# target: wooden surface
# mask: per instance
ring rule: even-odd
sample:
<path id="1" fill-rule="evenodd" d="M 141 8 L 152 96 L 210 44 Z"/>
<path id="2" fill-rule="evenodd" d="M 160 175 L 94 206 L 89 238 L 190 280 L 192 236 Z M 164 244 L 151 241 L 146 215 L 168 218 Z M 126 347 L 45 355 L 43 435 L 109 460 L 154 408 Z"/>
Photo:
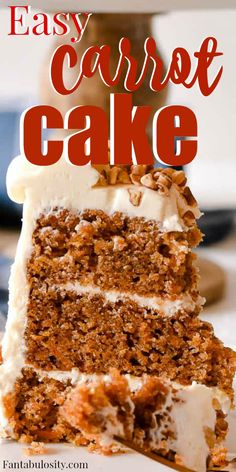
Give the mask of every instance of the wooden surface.
<path id="1" fill-rule="evenodd" d="M 199 287 L 201 296 L 203 296 L 206 300 L 206 304 L 208 305 L 217 301 L 223 298 L 225 293 L 226 287 L 226 275 L 223 269 L 217 264 L 206 259 L 200 258 L 198 260 L 198 265 L 200 269 L 200 283 Z"/>
<path id="2" fill-rule="evenodd" d="M 19 236 L 19 231 L 13 230 L 2 230 L 1 228 L 0 233 L 0 255 L 3 255 L 14 259 L 16 247 Z"/>

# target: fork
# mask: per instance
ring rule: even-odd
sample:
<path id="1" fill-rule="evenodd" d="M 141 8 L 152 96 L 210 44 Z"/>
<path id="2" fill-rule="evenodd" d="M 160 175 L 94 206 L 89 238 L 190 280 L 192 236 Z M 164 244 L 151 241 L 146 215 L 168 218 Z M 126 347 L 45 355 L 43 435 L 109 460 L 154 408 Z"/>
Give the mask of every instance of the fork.
<path id="1" fill-rule="evenodd" d="M 133 443 L 123 439 L 117 436 L 114 436 L 115 441 L 116 441 L 130 449 L 147 457 L 178 472 L 196 472 L 194 470 L 179 464 L 173 462 L 161 456 L 156 453 L 144 450 Z M 230 471 L 224 468 L 217 467 L 213 467 L 209 469 L 208 468 L 207 472 L 230 472 Z M 236 458 L 232 459 L 229 463 L 231 464 L 236 463 Z"/>

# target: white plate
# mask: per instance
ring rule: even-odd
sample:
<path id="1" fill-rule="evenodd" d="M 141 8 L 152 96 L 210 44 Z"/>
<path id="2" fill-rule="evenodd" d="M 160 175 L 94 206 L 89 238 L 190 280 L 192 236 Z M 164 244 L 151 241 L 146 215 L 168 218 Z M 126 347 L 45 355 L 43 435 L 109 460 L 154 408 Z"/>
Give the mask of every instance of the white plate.
<path id="1" fill-rule="evenodd" d="M 62 471 L 71 470 L 69 471 L 87 470 L 90 472 L 142 472 L 146 471 L 151 472 L 165 472 L 173 470 L 141 455 L 131 452 L 124 454 L 109 456 L 102 456 L 97 454 L 89 453 L 85 447 L 74 447 L 70 445 L 62 444 L 55 444 L 46 445 L 47 451 L 44 455 L 27 456 L 24 450 L 26 446 L 18 443 L 6 440 L 2 440 L 0 444 L 0 471 L 3 472 L 10 470 L 19 470 L 22 472 L 26 470 L 33 472 L 39 470 L 43 471 L 45 470 Z M 227 471 L 231 470 L 229 467 Z"/>
<path id="2" fill-rule="evenodd" d="M 124 454 L 109 456 L 102 456 L 97 454 L 89 453 L 85 447 L 75 447 L 71 445 L 63 444 L 54 444 L 46 445 L 47 452 L 43 455 L 27 456 L 24 451 L 28 446 L 17 443 L 13 441 L 5 440 L 0 441 L 0 472 L 4 472 L 8 470 L 19 470 L 22 472 L 26 470 L 33 472 L 40 470 L 64 471 L 68 470 L 72 471 L 85 470 L 92 472 L 142 472 L 146 471 L 151 472 L 166 472 L 172 470 L 144 456 L 130 451 Z M 230 419 L 230 430 L 228 438 L 227 445 L 231 453 L 230 457 L 236 457 L 236 416 L 234 413 Z M 227 471 L 232 470 L 227 467 Z"/>
<path id="3" fill-rule="evenodd" d="M 22 472 L 26 470 L 34 472 L 38 470 L 51 470 L 55 471 L 68 470 L 72 471 L 87 470 L 90 472 L 129 472 L 127 471 L 143 472 L 147 470 L 149 472 L 164 472 L 170 469 L 140 455 L 132 452 L 124 454 L 109 456 L 102 456 L 97 454 L 89 453 L 85 447 L 75 447 L 65 444 L 47 445 L 47 454 L 44 455 L 30 456 L 25 455 L 24 450 L 26 446 L 5 440 L 0 445 L 0 471 L 4 472 L 8 470 L 19 470 Z M 33 463 L 40 463 L 41 460 L 41 468 L 32 465 Z M 83 466 L 79 467 L 80 463 L 87 463 L 88 467 Z M 9 468 L 4 468 L 4 462 L 8 462 Z M 9 464 L 14 462 L 17 464 L 14 467 Z M 64 465 L 64 469 L 59 467 L 59 463 Z M 46 466 L 46 464 L 52 464 L 52 467 Z M 30 468 L 30 460 L 32 466 Z M 22 460 L 22 466 L 20 463 Z"/>

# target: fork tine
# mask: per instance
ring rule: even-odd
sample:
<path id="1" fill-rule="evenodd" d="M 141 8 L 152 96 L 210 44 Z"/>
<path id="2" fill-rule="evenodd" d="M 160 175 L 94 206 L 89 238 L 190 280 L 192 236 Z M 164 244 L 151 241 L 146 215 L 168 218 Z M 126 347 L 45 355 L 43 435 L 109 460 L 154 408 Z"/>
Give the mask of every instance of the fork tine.
<path id="1" fill-rule="evenodd" d="M 216 471 L 221 472 L 229 472 L 229 470 L 227 470 L 217 467 L 212 467 L 212 468 L 207 470 L 207 472 L 218 472 Z"/>
<path id="2" fill-rule="evenodd" d="M 232 469 L 228 470 L 230 469 L 227 469 L 227 470 L 220 467 L 214 467 L 212 468 L 207 470 L 207 472 L 230 472 Z M 236 461 L 234 459 L 233 461 L 229 461 L 229 464 L 227 465 L 235 464 Z M 235 468 L 233 469 L 234 470 L 235 470 Z"/>

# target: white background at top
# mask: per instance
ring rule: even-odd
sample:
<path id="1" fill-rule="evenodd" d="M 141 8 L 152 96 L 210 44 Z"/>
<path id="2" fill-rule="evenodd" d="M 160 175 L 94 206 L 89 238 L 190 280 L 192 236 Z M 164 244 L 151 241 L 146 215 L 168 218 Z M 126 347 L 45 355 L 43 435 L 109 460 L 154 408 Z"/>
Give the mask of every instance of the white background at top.
<path id="1" fill-rule="evenodd" d="M 53 11 L 55 5 L 58 10 L 77 11 L 78 7 L 81 11 L 110 12 L 157 12 L 169 10 L 209 8 L 215 9 L 218 8 L 235 8 L 235 0 L 147 0 L 149 1 L 141 0 L 116 0 L 79 0 L 79 4 L 77 0 L 31 0 L 30 3 L 34 7 Z M 23 5 L 22 0 L 0 0 L 0 5 L 8 6 L 9 5 Z"/>
<path id="2" fill-rule="evenodd" d="M 201 204 L 205 207 L 227 207 L 236 208 L 236 26 L 236 11 L 218 10 L 220 11 L 201 11 L 172 13 L 158 17 L 155 21 L 155 29 L 157 37 L 161 39 L 162 50 L 167 60 L 171 52 L 177 45 L 184 47 L 193 52 L 199 49 L 200 44 L 205 37 L 214 36 L 218 41 L 218 49 L 225 55 L 215 61 L 215 67 L 211 67 L 212 72 L 216 72 L 220 64 L 223 64 L 224 70 L 221 80 L 214 92 L 208 97 L 203 97 L 197 87 L 186 89 L 181 86 L 172 86 L 168 102 L 189 106 L 196 114 L 198 122 L 199 145 L 197 158 L 187 168 L 190 179 L 191 187 Z"/>
<path id="3" fill-rule="evenodd" d="M 206 36 L 215 36 L 218 41 L 218 49 L 224 52 L 223 58 L 216 61 L 216 67 L 223 63 L 224 71 L 220 84 L 210 97 L 203 97 L 197 87 L 187 90 L 180 86 L 173 86 L 168 97 L 168 103 L 182 104 L 188 106 L 194 110 L 198 119 L 199 133 L 199 144 L 198 155 L 194 162 L 187 168 L 190 178 L 191 185 L 202 205 L 206 207 L 229 207 L 236 208 L 236 96 L 235 92 L 236 74 L 236 10 L 212 10 L 173 12 L 157 16 L 154 22 L 155 37 L 167 63 L 174 48 L 180 46 L 186 47 L 190 53 L 199 49 L 200 44 Z M 1 66 L 0 81 L 0 106 L 13 106 L 20 101 L 26 105 L 33 100 L 37 98 L 40 72 L 43 59 L 52 43 L 51 37 L 14 37 L 8 36 L 9 28 L 9 10 L 0 10 L 0 62 Z M 53 4 L 60 5 L 58 1 Z"/>

